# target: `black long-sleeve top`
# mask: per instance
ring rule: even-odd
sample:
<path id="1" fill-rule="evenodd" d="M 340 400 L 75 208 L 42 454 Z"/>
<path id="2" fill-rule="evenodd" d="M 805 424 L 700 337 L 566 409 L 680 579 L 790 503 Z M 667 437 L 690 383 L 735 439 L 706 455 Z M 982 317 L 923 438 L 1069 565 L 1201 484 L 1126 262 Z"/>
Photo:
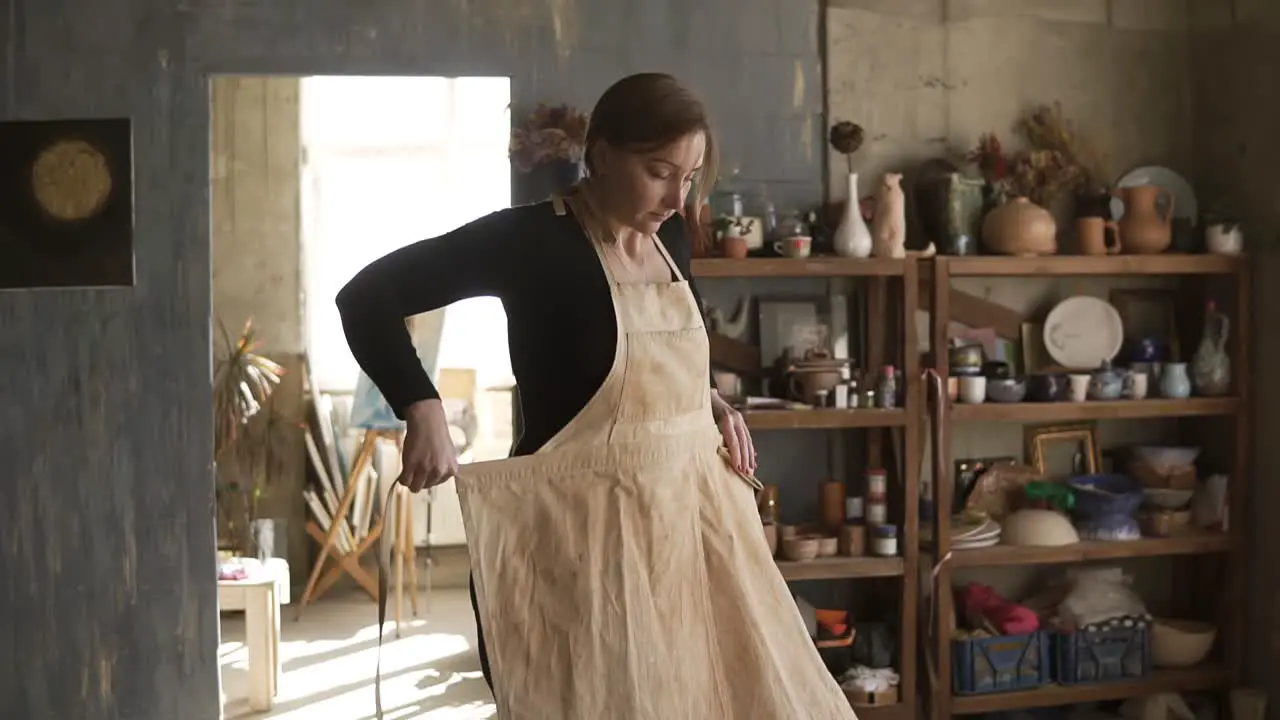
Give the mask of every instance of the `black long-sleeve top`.
<path id="1" fill-rule="evenodd" d="M 615 353 L 617 328 L 607 277 L 590 240 L 571 213 L 556 215 L 550 201 L 500 210 L 436 238 L 420 241 L 384 256 L 361 270 L 336 296 L 344 331 L 355 359 L 401 419 L 410 403 L 440 397 L 419 359 L 403 319 L 473 297 L 492 296 L 501 299 L 508 321 L 508 342 L 512 369 L 520 392 L 524 429 L 512 455 L 532 454 L 560 430 L 585 406 L 609 374 Z M 697 296 L 690 273 L 691 245 L 683 219 L 678 214 L 662 225 L 657 235 Z"/>

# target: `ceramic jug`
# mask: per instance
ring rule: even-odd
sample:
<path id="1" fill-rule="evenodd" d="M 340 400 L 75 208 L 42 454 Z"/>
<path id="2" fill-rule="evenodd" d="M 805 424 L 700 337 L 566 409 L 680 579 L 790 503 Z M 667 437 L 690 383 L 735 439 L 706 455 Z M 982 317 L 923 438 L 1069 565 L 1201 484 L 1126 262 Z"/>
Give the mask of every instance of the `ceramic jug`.
<path id="1" fill-rule="evenodd" d="M 1172 399 L 1183 399 L 1189 397 L 1191 392 L 1191 382 L 1187 372 L 1187 363 L 1168 363 L 1163 366 L 1160 377 L 1160 389 L 1162 397 Z"/>
<path id="2" fill-rule="evenodd" d="M 1154 185 L 1145 185 L 1118 189 L 1113 192 L 1124 204 L 1124 213 L 1119 222 L 1119 233 L 1123 241 L 1123 251 L 1128 254 L 1158 254 L 1168 249 L 1172 240 L 1172 224 L 1174 208 L 1174 197 L 1168 190 Z"/>
<path id="3" fill-rule="evenodd" d="M 861 213 L 858 191 L 858 173 L 849 173 L 848 182 L 848 198 L 846 202 L 842 219 L 834 235 L 833 244 L 835 253 L 841 257 L 864 258 L 870 257 L 873 245 L 871 233 Z"/>
<path id="4" fill-rule="evenodd" d="M 1230 359 L 1226 352 L 1226 344 L 1229 332 L 1229 319 L 1222 313 L 1216 309 L 1215 303 L 1211 302 L 1207 306 L 1203 333 L 1197 350 L 1192 359 L 1192 379 L 1197 394 L 1204 396 L 1223 396 L 1229 391 L 1231 374 Z"/>

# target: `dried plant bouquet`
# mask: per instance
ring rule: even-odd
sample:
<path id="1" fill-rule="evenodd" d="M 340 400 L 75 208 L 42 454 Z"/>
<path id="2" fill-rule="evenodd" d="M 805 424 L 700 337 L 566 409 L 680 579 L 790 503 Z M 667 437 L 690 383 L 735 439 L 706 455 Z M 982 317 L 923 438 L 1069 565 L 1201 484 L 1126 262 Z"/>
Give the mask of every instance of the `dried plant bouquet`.
<path id="1" fill-rule="evenodd" d="M 510 146 L 510 159 L 521 172 L 529 172 L 536 166 L 555 160 L 581 161 L 585 150 L 588 115 L 566 104 L 551 106 L 540 102 L 535 110 L 513 129 Z"/>

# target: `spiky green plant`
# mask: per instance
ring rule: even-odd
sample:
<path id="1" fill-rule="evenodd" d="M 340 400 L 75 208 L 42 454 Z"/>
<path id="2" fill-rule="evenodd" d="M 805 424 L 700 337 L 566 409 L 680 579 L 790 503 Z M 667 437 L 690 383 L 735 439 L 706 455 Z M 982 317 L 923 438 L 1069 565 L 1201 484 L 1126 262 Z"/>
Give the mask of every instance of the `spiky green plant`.
<path id="1" fill-rule="evenodd" d="M 250 422 L 270 406 L 271 397 L 285 372 L 283 367 L 257 352 L 258 344 L 251 318 L 245 324 L 240 334 L 234 338 L 219 321 L 221 344 L 215 350 L 213 367 L 214 447 L 217 504 L 231 538 L 245 550 L 250 543 L 246 533 L 257 515 L 258 503 L 265 494 L 269 472 L 256 457 L 264 448 L 242 447 Z M 260 437 L 260 444 L 270 444 L 273 422 L 268 409 L 265 428 L 252 434 Z"/>

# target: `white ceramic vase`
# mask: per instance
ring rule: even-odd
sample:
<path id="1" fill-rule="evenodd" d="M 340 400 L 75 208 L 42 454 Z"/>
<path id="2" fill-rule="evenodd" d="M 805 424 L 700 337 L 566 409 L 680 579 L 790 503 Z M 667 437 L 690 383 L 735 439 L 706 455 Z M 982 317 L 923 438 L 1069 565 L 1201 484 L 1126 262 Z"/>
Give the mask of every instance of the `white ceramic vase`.
<path id="1" fill-rule="evenodd" d="M 845 205 L 844 214 L 833 238 L 834 252 L 841 257 L 862 258 L 870 257 L 873 246 L 872 235 L 861 213 L 858 190 L 858 173 L 848 173 L 848 199 Z"/>

